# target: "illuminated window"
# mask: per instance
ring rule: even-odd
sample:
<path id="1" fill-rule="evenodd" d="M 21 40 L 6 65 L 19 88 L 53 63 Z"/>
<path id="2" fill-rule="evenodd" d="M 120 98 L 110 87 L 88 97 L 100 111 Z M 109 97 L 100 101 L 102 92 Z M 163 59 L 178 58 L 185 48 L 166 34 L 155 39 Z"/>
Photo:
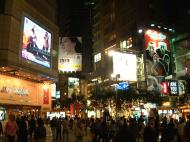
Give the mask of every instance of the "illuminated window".
<path id="1" fill-rule="evenodd" d="M 99 54 L 94 55 L 94 61 L 95 63 L 101 60 L 101 53 L 97 53 Z"/>
<path id="2" fill-rule="evenodd" d="M 132 46 L 132 38 L 130 36 L 127 40 L 121 41 L 120 42 L 120 48 L 125 49 L 131 48 Z"/>

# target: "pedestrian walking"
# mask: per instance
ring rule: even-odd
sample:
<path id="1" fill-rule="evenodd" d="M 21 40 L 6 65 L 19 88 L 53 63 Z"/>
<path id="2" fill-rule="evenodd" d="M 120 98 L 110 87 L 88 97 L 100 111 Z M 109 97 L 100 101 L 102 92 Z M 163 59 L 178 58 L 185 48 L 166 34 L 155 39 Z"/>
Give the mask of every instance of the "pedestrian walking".
<path id="1" fill-rule="evenodd" d="M 67 142 L 69 141 L 69 123 L 67 117 L 63 120 L 62 125 L 62 131 L 63 141 L 67 140 L 65 141 Z"/>
<path id="2" fill-rule="evenodd" d="M 35 142 L 45 142 L 46 138 L 46 128 L 44 127 L 44 123 L 42 119 L 40 117 L 37 121 L 37 126 L 34 132 L 34 138 Z"/>
<path id="3" fill-rule="evenodd" d="M 56 137 L 56 118 L 54 116 L 53 118 L 50 122 L 50 124 L 52 135 L 54 141 Z"/>
<path id="4" fill-rule="evenodd" d="M 76 142 L 83 142 L 84 128 L 83 129 L 82 124 L 80 120 L 78 119 L 76 126 L 74 131 L 76 139 Z"/>
<path id="5" fill-rule="evenodd" d="M 18 133 L 18 138 L 17 142 L 28 142 L 28 132 L 27 128 L 26 117 L 22 116 L 19 122 L 18 128 L 19 126 Z"/>
<path id="6" fill-rule="evenodd" d="M 61 141 L 61 131 L 62 121 L 60 117 L 56 122 L 56 140 L 60 139 Z"/>
<path id="7" fill-rule="evenodd" d="M 16 134 L 18 130 L 18 126 L 15 119 L 15 115 L 11 113 L 10 115 L 9 113 L 9 119 L 7 123 L 5 125 L 5 134 L 8 141 L 9 142 L 15 142 L 15 140 Z"/>

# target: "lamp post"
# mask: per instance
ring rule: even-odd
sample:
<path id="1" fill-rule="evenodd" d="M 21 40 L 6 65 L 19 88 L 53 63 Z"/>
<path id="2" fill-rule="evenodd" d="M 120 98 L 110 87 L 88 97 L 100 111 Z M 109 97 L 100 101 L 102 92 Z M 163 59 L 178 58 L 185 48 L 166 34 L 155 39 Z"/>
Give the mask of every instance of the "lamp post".
<path id="1" fill-rule="evenodd" d="M 115 100 L 116 104 L 115 111 L 115 118 L 117 121 L 118 117 L 118 93 L 116 85 L 117 87 L 117 83 L 115 86 Z M 111 76 L 116 82 L 116 84 L 119 78 L 120 78 L 120 74 L 111 74 Z"/>

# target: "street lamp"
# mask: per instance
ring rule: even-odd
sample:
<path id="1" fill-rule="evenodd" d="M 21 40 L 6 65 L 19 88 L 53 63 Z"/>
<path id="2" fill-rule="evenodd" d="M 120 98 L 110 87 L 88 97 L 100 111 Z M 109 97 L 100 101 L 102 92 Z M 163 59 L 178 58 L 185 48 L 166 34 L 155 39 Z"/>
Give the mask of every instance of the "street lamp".
<path id="1" fill-rule="evenodd" d="M 117 121 L 118 117 L 118 96 L 117 87 L 117 83 L 115 86 L 115 94 L 116 92 L 115 97 L 116 104 L 115 111 L 115 118 Z M 120 78 L 120 74 L 116 74 L 112 73 L 111 76 L 116 82 L 116 84 L 119 78 Z"/>

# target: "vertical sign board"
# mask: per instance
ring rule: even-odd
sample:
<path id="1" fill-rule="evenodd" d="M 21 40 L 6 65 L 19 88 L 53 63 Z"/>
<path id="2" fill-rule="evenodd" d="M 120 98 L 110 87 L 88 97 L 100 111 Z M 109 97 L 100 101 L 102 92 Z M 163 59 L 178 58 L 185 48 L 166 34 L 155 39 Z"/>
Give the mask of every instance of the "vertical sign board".
<path id="1" fill-rule="evenodd" d="M 49 104 L 49 89 L 44 89 L 43 92 L 43 104 Z"/>
<path id="2" fill-rule="evenodd" d="M 178 81 L 169 81 L 168 84 L 169 88 L 169 92 L 171 96 L 177 96 L 179 93 L 178 85 Z"/>
<path id="3" fill-rule="evenodd" d="M 149 29 L 145 31 L 144 39 L 145 43 L 145 48 L 146 52 L 145 53 L 146 59 L 146 63 L 147 81 L 147 88 L 149 91 L 153 91 L 153 90 L 161 92 L 162 87 L 162 84 L 160 84 L 158 77 L 165 77 L 171 75 L 172 71 L 171 66 L 171 55 L 170 51 L 169 38 L 167 34 L 151 29 Z"/>

